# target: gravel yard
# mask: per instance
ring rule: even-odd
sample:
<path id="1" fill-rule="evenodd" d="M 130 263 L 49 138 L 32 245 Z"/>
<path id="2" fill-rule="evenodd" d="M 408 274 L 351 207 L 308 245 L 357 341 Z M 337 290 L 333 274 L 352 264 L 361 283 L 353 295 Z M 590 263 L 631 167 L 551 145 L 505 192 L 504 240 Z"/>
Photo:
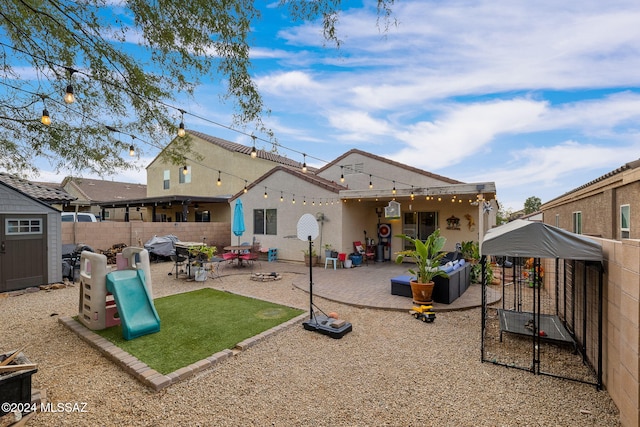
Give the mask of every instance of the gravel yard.
<path id="1" fill-rule="evenodd" d="M 353 331 L 340 340 L 304 330 L 300 324 L 285 330 L 191 378 L 155 393 L 116 366 L 58 322 L 58 315 L 73 316 L 78 312 L 78 285 L 62 289 L 29 293 L 16 296 L 0 295 L 0 351 L 8 351 L 28 343 L 25 353 L 31 361 L 40 364 L 33 378 L 33 388 L 45 389 L 48 402 L 86 403 L 86 412 L 40 413 L 28 424 L 34 426 L 166 426 L 244 426 L 248 425 L 303 426 L 416 426 L 421 425 L 474 426 L 620 426 L 617 408 L 605 391 L 597 391 L 595 387 L 480 362 L 480 309 L 440 313 L 434 323 L 423 323 L 403 312 L 358 308 L 319 299 L 315 302 L 326 312 L 334 311 L 353 324 Z M 249 280 L 249 273 L 226 275 L 221 279 L 193 282 L 168 276 L 172 263 L 153 263 L 152 268 L 154 297 L 192 290 L 204 285 L 302 308 L 308 308 L 308 294 L 291 285 L 297 273 L 284 271 L 282 280 L 264 283 Z M 294 265 L 290 270 L 304 273 L 304 269 Z"/>

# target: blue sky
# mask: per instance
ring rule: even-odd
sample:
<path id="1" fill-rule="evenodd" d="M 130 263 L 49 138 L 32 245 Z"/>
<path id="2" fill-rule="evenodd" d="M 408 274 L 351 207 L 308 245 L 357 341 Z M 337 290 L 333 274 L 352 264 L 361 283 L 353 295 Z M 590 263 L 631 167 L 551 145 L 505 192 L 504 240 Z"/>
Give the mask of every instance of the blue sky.
<path id="1" fill-rule="evenodd" d="M 349 2 L 339 21 L 340 49 L 324 45 L 319 25 L 292 22 L 283 10 L 271 5 L 263 9 L 263 19 L 255 24 L 252 43 L 253 75 L 272 115 L 264 118 L 282 146 L 328 162 L 354 147 L 464 182 L 495 181 L 501 206 L 518 211 L 529 196 L 536 196 L 545 202 L 640 157 L 640 24 L 640 3 L 636 1 L 447 1 L 399 1 L 393 7 L 396 23 L 385 32 L 377 26 L 375 2 Z M 181 99 L 177 105 L 187 111 L 186 127 L 251 146 L 248 136 L 190 117 L 189 112 L 229 126 L 234 106 L 220 101 L 220 80 L 214 76 L 199 88 L 194 99 Z M 146 183 L 144 168 L 157 153 L 147 146 L 138 173 L 117 174 L 107 179 Z M 279 153 L 302 161 L 301 155 L 281 147 Z M 38 180 L 62 180 L 44 169 Z M 307 163 L 322 167 L 322 161 L 307 159 Z M 269 143 L 259 142 L 260 148 L 271 149 Z"/>

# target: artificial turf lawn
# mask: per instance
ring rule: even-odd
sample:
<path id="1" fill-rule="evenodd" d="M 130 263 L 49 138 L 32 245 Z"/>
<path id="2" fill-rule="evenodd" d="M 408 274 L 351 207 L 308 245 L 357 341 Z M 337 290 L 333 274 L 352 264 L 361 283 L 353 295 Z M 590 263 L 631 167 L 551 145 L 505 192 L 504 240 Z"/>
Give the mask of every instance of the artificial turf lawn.
<path id="1" fill-rule="evenodd" d="M 161 327 L 159 332 L 147 335 L 127 341 L 122 336 L 121 325 L 95 332 L 162 374 L 167 374 L 225 349 L 230 349 L 240 342 L 302 314 L 303 310 L 207 288 L 193 291 L 155 299 L 154 304 L 160 318 Z"/>

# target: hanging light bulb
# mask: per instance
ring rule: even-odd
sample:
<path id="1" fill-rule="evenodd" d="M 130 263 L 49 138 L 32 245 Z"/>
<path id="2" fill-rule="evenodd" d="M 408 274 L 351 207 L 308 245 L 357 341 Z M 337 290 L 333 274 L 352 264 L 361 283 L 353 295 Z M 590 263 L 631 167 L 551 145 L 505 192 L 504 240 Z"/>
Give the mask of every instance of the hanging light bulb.
<path id="1" fill-rule="evenodd" d="M 184 174 L 182 175 L 187 175 L 188 173 L 188 166 L 186 165 L 184 165 L 182 173 Z"/>
<path id="2" fill-rule="evenodd" d="M 45 101 L 46 95 L 40 95 L 41 98 L 44 106 L 41 118 L 41 123 L 44 125 L 49 126 L 51 123 L 51 121 L 48 110 L 46 106 L 46 102 Z"/>
<path id="3" fill-rule="evenodd" d="M 69 74 L 69 83 L 66 88 L 66 93 L 65 91 L 64 99 L 65 103 L 70 104 L 74 103 L 75 101 L 74 91 L 73 87 L 71 83 L 71 79 L 72 75 L 77 71 L 74 69 L 69 67 L 65 67 Z"/>
<path id="4" fill-rule="evenodd" d="M 252 158 L 256 158 L 257 156 L 257 151 L 255 145 L 256 136 L 252 135 L 251 136 L 253 140 L 253 146 L 250 154 Z"/>
<path id="5" fill-rule="evenodd" d="M 306 205 L 306 197 L 304 197 L 303 200 L 303 205 L 307 206 Z"/>
<path id="6" fill-rule="evenodd" d="M 392 194 L 394 194 L 395 196 L 396 193 L 395 180 L 393 181 L 393 185 Z"/>
<path id="7" fill-rule="evenodd" d="M 221 173 L 219 170 L 219 173 L 217 181 L 217 186 L 221 186 L 222 185 L 221 178 Z"/>
<path id="8" fill-rule="evenodd" d="M 414 200 L 415 195 L 414 197 L 413 185 L 410 187 L 412 188 L 410 196 L 411 200 Z"/>
<path id="9" fill-rule="evenodd" d="M 130 145 L 129 150 L 129 154 L 131 157 L 135 156 L 135 149 L 133 145 Z"/>
<path id="10" fill-rule="evenodd" d="M 283 194 L 281 190 L 281 193 L 280 202 L 283 202 L 284 198 L 283 200 Z"/>
<path id="11" fill-rule="evenodd" d="M 65 103 L 70 104 L 74 103 L 75 101 L 74 91 L 73 87 L 70 83 L 66 88 L 66 92 L 64 98 Z"/>
<path id="12" fill-rule="evenodd" d="M 179 125 L 178 132 L 179 133 L 177 133 L 179 137 L 184 137 L 186 133 L 184 123 L 184 115 L 185 111 L 181 109 L 178 110 L 181 112 L 181 121 Z"/>
<path id="13" fill-rule="evenodd" d="M 293 195 L 292 201 L 292 205 L 293 204 L 297 203 L 295 201 L 295 195 Z"/>
<path id="14" fill-rule="evenodd" d="M 266 185 L 265 188 L 264 197 L 265 199 L 268 198 L 267 189 Z"/>
<path id="15" fill-rule="evenodd" d="M 370 173 L 369 189 L 372 189 L 373 187 L 372 180 L 372 176 Z"/>
<path id="16" fill-rule="evenodd" d="M 343 170 L 343 166 L 340 166 L 341 170 L 340 182 L 343 183 L 344 183 L 344 177 Z"/>
<path id="17" fill-rule="evenodd" d="M 47 126 L 48 126 L 51 124 L 51 120 L 47 109 L 46 106 L 43 110 L 41 119 L 41 123 Z"/>
<path id="18" fill-rule="evenodd" d="M 306 158 L 306 154 L 303 154 L 303 159 L 302 172 L 305 173 L 307 172 Z"/>
<path id="19" fill-rule="evenodd" d="M 313 199 L 312 202 L 312 206 L 315 206 L 315 199 Z"/>
<path id="20" fill-rule="evenodd" d="M 247 180 L 245 180 L 245 183 L 243 191 L 245 193 L 247 193 L 248 189 L 247 188 Z"/>

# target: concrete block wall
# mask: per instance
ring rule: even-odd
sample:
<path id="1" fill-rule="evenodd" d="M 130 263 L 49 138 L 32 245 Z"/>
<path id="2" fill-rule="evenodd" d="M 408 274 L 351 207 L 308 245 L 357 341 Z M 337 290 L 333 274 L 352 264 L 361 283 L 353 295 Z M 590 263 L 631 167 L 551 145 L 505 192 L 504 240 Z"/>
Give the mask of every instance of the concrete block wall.
<path id="1" fill-rule="evenodd" d="M 604 322 L 603 381 L 608 392 L 619 409 L 622 425 L 631 427 L 640 425 L 640 241 L 636 240 L 615 241 L 603 239 L 595 239 L 602 243 L 605 260 Z"/>
<path id="2" fill-rule="evenodd" d="M 204 237 L 207 244 L 217 246 L 221 254 L 223 246 L 231 245 L 231 224 L 227 222 L 212 222 L 208 223 L 198 222 L 165 223 L 155 222 L 114 222 L 109 221 L 94 223 L 62 223 L 62 244 L 85 244 L 96 250 L 105 250 L 110 248 L 115 244 L 123 243 L 129 246 L 138 246 L 142 245 L 155 235 L 162 236 L 171 234 L 176 236 L 182 241 L 203 241 Z"/>

